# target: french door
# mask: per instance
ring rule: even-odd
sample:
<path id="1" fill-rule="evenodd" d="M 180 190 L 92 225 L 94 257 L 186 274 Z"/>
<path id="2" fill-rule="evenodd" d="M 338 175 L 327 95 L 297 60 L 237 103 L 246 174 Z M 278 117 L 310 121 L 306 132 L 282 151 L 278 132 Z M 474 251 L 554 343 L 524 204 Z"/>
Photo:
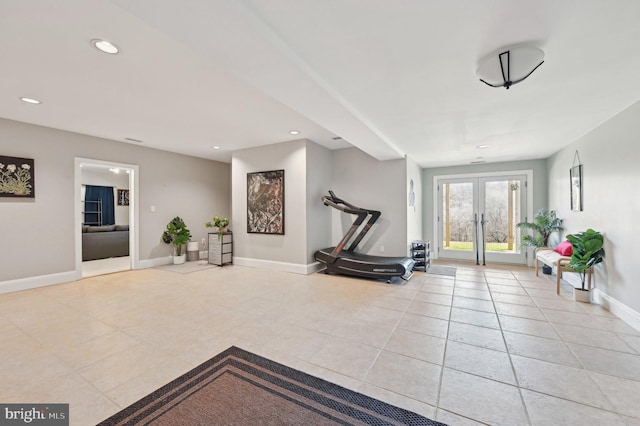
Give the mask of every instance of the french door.
<path id="1" fill-rule="evenodd" d="M 489 262 L 526 264 L 526 249 L 520 248 L 521 236 L 516 224 L 525 221 L 527 194 L 527 175 L 510 175 L 508 176 L 490 176 L 463 178 L 445 178 L 437 180 L 438 206 L 438 257 L 443 258 L 469 260 L 482 264 Z"/>

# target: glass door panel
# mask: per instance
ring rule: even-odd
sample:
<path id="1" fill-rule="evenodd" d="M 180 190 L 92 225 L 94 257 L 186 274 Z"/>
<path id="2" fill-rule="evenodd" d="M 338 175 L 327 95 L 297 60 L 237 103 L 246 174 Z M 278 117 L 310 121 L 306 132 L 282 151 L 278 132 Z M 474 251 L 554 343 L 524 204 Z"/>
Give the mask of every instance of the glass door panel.
<path id="1" fill-rule="evenodd" d="M 483 241 L 487 260 L 506 263 L 526 263 L 525 252 L 520 246 L 520 230 L 516 227 L 517 223 L 524 221 L 524 198 L 521 193 L 525 187 L 526 178 L 522 176 L 512 176 L 514 177 L 485 178 L 479 179 L 481 196 L 479 210 L 484 215 L 485 229 Z"/>
<path id="2" fill-rule="evenodd" d="M 440 203 L 441 243 L 440 248 L 446 253 L 445 257 L 460 259 L 472 259 L 476 252 L 476 227 L 475 223 L 476 187 L 472 181 L 457 181 L 443 181 L 440 185 L 441 198 Z"/>
<path id="3" fill-rule="evenodd" d="M 444 179 L 438 181 L 439 200 L 438 204 L 439 256 L 445 258 L 477 261 L 479 262 L 526 263 L 525 250 L 520 249 L 520 232 L 515 224 L 524 221 L 525 203 L 526 198 L 523 194 L 526 183 L 526 176 L 500 176 L 491 177 L 460 179 Z"/>

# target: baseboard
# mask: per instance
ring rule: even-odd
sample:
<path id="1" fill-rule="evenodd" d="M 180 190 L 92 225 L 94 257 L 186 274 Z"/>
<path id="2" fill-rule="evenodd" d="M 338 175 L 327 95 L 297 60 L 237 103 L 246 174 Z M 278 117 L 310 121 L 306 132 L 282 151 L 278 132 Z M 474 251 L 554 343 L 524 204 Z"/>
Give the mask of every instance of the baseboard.
<path id="1" fill-rule="evenodd" d="M 164 256 L 164 257 L 141 260 L 140 260 L 138 264 L 138 268 L 141 269 L 152 268 L 156 266 L 167 265 L 172 263 L 172 256 Z"/>
<path id="2" fill-rule="evenodd" d="M 628 306 L 613 298 L 597 288 L 592 290 L 592 295 L 594 302 L 602 306 L 638 331 L 640 331 L 640 313 L 634 310 Z"/>
<path id="3" fill-rule="evenodd" d="M 0 282 L 0 294 L 25 290 L 75 281 L 81 278 L 77 275 L 76 271 L 68 271 L 66 272 L 30 277 Z"/>
<path id="4" fill-rule="evenodd" d="M 267 269 L 293 273 L 304 275 L 307 275 L 315 272 L 321 268 L 317 262 L 308 265 L 274 261 L 258 259 L 237 257 L 233 257 L 233 264 L 239 266 L 243 266 Z"/>

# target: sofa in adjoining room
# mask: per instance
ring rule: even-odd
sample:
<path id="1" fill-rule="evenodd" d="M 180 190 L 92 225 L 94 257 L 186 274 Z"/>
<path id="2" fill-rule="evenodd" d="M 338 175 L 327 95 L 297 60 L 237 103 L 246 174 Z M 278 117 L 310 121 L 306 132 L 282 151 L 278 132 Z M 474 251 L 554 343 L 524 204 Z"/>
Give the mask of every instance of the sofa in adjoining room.
<path id="1" fill-rule="evenodd" d="M 115 257 L 129 256 L 129 225 L 115 225 L 89 226 L 83 225 L 82 230 L 82 260 L 87 261 Z"/>

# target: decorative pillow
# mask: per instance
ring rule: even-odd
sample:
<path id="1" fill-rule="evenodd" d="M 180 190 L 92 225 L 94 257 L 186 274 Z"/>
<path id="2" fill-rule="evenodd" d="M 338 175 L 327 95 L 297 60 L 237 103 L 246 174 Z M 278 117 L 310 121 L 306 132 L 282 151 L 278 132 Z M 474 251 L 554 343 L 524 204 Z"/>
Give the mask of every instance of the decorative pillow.
<path id="1" fill-rule="evenodd" d="M 558 245 L 554 250 L 563 256 L 571 256 L 573 252 L 573 249 L 571 244 L 567 239 L 559 244 Z"/>

